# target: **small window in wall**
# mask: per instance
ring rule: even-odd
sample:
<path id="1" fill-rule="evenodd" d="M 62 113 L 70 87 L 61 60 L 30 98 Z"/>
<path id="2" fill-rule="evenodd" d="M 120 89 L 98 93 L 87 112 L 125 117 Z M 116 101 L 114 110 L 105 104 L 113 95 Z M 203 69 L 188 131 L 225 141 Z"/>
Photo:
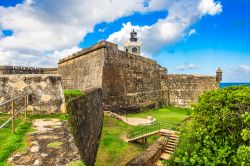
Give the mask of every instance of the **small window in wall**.
<path id="1" fill-rule="evenodd" d="M 132 50 L 133 53 L 137 52 L 137 48 L 135 47 L 133 47 Z"/>
<path id="2" fill-rule="evenodd" d="M 126 47 L 126 51 L 128 54 L 128 49 Z"/>

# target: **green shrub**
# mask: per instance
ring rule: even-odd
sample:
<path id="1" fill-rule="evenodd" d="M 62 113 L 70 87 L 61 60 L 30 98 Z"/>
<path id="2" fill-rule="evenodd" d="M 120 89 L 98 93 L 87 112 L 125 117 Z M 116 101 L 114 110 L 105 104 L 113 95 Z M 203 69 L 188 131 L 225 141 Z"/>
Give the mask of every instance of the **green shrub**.
<path id="1" fill-rule="evenodd" d="M 74 98 L 79 98 L 77 97 L 85 96 L 85 95 L 82 91 L 78 90 L 64 90 L 64 97 L 65 95 L 66 102 Z"/>
<path id="2" fill-rule="evenodd" d="M 193 122 L 188 122 L 181 133 L 180 142 L 174 155 L 171 161 L 169 161 L 169 165 L 249 165 L 250 161 L 250 109 L 250 88 L 246 86 L 239 86 L 235 87 L 230 87 L 211 91 L 206 93 L 200 97 L 192 112 L 193 118 Z"/>

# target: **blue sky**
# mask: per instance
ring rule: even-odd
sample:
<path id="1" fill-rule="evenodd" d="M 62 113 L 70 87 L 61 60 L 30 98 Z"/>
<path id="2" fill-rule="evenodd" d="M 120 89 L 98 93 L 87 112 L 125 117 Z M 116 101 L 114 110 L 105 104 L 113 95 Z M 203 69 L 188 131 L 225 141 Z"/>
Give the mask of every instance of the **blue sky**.
<path id="1" fill-rule="evenodd" d="M 119 8 L 120 13 L 113 11 L 100 11 L 99 15 L 94 17 L 90 20 L 87 18 L 92 16 L 90 13 L 95 9 L 98 11 L 100 7 L 98 0 L 92 0 L 94 6 L 81 9 L 82 14 L 76 13 L 74 9 L 74 4 L 67 4 L 67 0 L 62 0 L 60 5 L 47 0 L 28 0 L 24 1 L 20 0 L 0 0 L 0 33 L 0 63 L 4 64 L 36 66 L 51 66 L 55 65 L 58 59 L 82 48 L 88 47 L 101 40 L 108 40 L 112 42 L 116 42 L 121 47 L 127 36 L 125 35 L 131 28 L 135 28 L 138 32 L 142 39 L 142 50 L 144 54 L 155 60 L 161 65 L 167 67 L 169 73 L 215 75 L 216 67 L 221 67 L 223 71 L 223 82 L 250 82 L 250 49 L 249 45 L 250 41 L 250 1 L 246 0 L 190 0 L 190 2 L 182 0 L 180 2 L 170 3 L 165 0 L 146 1 L 138 0 L 127 2 L 121 1 L 116 4 L 114 0 L 109 0 L 106 5 L 114 5 L 113 8 Z M 202 2 L 204 7 L 198 10 L 190 6 L 198 5 Z M 67 11 L 69 5 L 72 5 L 72 11 Z M 179 17 L 180 21 L 177 19 L 168 19 L 172 17 Z M 158 35 L 165 26 L 164 32 L 160 35 Z M 14 57 L 18 57 L 15 61 L 9 59 Z M 188 7 L 190 8 L 186 12 L 182 12 Z M 56 12 L 56 10 L 62 10 L 66 12 Z M 74 0 L 77 7 L 78 0 Z M 15 18 L 21 20 L 15 22 Z M 188 25 L 182 26 L 183 22 Z M 18 23 L 23 20 L 23 24 Z M 167 36 L 162 38 L 162 34 Z M 134 8 L 130 9 L 132 4 Z M 14 44 L 11 47 L 9 43 Z M 105 4 L 106 0 L 102 0 Z"/>

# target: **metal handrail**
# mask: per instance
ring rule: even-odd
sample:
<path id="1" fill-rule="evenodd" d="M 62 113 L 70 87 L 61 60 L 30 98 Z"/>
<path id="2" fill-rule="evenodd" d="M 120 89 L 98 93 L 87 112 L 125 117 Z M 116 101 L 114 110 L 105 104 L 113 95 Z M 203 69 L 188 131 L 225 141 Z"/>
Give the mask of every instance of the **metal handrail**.
<path id="1" fill-rule="evenodd" d="M 169 121 L 165 121 L 163 122 L 159 122 L 151 124 L 153 125 L 142 126 L 141 128 L 137 129 L 136 129 L 132 131 L 127 134 L 127 138 L 131 139 L 132 138 L 133 138 L 147 134 L 151 132 L 157 131 L 161 129 L 177 129 L 175 128 L 182 125 L 182 123 L 180 123 Z"/>
<path id="2" fill-rule="evenodd" d="M 3 106 L 4 106 L 9 103 L 11 102 L 12 104 L 12 109 L 11 107 L 12 112 L 12 116 L 7 120 L 0 126 L 0 129 L 7 125 L 12 119 L 12 132 L 15 133 L 15 119 L 16 115 L 17 115 L 24 110 L 25 110 L 25 120 L 26 118 L 27 113 L 26 110 L 27 112 L 27 107 L 29 103 L 29 95 L 33 94 L 34 92 L 34 91 L 30 93 L 26 93 L 22 95 L 18 96 L 4 102 L 0 103 L 0 107 Z M 25 106 L 21 108 L 16 112 L 15 113 L 14 105 L 14 101 L 20 98 L 23 98 L 23 96 L 25 100 L 24 105 Z"/>
<path id="3" fill-rule="evenodd" d="M 29 93 L 26 93 L 24 94 L 11 99 L 4 102 L 0 103 L 0 107 L 6 104 L 15 100 L 19 98 L 21 98 L 28 95 L 35 93 L 33 92 Z"/>

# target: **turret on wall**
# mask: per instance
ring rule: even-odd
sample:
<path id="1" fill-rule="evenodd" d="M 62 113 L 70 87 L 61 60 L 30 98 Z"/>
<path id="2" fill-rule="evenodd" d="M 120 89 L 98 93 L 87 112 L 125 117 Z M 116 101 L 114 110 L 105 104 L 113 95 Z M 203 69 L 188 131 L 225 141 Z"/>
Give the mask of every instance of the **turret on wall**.
<path id="1" fill-rule="evenodd" d="M 222 71 L 220 67 L 216 70 L 216 80 L 217 82 L 221 82 L 222 80 Z"/>

